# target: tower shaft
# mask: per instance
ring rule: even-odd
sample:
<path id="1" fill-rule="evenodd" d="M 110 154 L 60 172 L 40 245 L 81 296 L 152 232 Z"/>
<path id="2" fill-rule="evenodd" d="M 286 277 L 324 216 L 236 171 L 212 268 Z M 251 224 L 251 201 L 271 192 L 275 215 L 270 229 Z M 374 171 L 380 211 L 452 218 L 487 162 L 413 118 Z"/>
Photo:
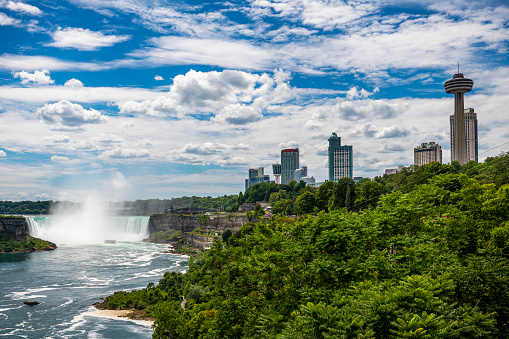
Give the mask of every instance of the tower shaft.
<path id="1" fill-rule="evenodd" d="M 451 161 L 457 161 L 462 165 L 468 162 L 467 155 L 467 146 L 465 125 L 464 110 L 464 92 L 454 92 L 455 97 L 454 126 L 453 124 L 454 134 L 453 136 L 454 140 L 454 149 L 451 149 L 452 152 L 451 157 Z"/>

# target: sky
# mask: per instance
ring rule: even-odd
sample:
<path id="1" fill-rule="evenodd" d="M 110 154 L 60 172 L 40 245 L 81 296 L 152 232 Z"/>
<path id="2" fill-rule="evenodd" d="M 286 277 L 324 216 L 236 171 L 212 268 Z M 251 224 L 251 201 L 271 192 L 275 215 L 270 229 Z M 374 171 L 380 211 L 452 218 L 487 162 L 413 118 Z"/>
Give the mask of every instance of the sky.
<path id="1" fill-rule="evenodd" d="M 327 180 L 327 138 L 336 131 L 343 145 L 353 145 L 354 176 L 374 178 L 388 168 L 413 165 L 413 148 L 425 142 L 437 142 L 443 149 L 443 163 L 450 163 L 449 115 L 453 113 L 453 96 L 444 92 L 443 84 L 459 71 L 474 81 L 474 89 L 465 95 L 465 107 L 473 107 L 478 114 L 480 161 L 509 150 L 509 52 L 509 3 L 505 0 L 400 1 L 396 0 L 307 0 L 195 1 L 163 0 L 0 0 L 0 200 L 82 200 L 92 195 L 107 200 L 163 199 L 184 196 L 215 196 L 242 192 L 249 168 L 263 167 L 273 179 L 271 164 L 280 161 L 280 149 L 300 147 L 300 164 L 308 166 L 308 174 L 320 182 Z"/>

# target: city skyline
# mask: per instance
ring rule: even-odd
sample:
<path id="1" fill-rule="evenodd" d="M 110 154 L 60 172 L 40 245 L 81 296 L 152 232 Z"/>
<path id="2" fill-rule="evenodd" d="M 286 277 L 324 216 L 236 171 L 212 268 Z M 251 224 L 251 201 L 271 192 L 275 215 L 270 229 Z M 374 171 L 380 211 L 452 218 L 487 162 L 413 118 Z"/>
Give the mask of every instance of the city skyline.
<path id="1" fill-rule="evenodd" d="M 443 84 L 457 72 L 457 61 L 466 77 L 476 80 L 474 89 L 468 93 L 466 105 L 479 113 L 478 138 L 478 161 L 507 150 L 509 118 L 505 112 L 509 96 L 509 5 L 503 0 L 472 1 L 462 0 L 448 4 L 438 1 L 363 1 L 293 0 L 195 3 L 190 1 L 142 0 L 90 1 L 80 0 L 0 1 L 0 195 L 0 200 L 84 200 L 91 196 L 111 200 L 126 200 L 233 194 L 243 191 L 247 168 L 270 167 L 283 148 L 300 148 L 300 163 L 319 181 L 328 178 L 327 139 L 333 130 L 353 147 L 354 175 L 371 178 L 399 165 L 412 165 L 414 146 L 432 140 L 442 146 L 444 163 L 450 163 L 449 117 L 454 111 L 452 96 L 444 91 Z"/>

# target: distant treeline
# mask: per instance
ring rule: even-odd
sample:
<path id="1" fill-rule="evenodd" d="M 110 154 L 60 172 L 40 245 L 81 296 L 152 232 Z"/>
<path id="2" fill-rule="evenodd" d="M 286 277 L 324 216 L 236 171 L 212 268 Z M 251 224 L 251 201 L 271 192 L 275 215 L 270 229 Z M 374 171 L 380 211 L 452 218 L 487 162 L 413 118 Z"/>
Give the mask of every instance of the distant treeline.
<path id="1" fill-rule="evenodd" d="M 0 214 L 47 214 L 50 208 L 50 205 L 54 202 L 50 201 L 39 201 L 35 202 L 31 201 L 20 201 L 16 202 L 8 201 L 0 201 Z"/>

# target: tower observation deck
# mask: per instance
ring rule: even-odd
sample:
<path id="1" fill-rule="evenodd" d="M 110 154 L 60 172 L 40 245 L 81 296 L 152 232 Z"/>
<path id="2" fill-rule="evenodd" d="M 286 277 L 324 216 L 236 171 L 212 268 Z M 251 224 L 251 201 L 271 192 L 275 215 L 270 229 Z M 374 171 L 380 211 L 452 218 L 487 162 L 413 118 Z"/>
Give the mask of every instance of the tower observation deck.
<path id="1" fill-rule="evenodd" d="M 453 132 L 451 136 L 451 161 L 457 161 L 462 165 L 468 162 L 467 152 L 466 127 L 464 113 L 464 93 L 471 91 L 474 83 L 471 79 L 464 78 L 463 74 L 458 72 L 458 73 L 454 75 L 452 79 L 445 82 L 444 87 L 446 93 L 454 94 L 455 98 L 454 113 L 454 126 L 451 128 Z"/>

